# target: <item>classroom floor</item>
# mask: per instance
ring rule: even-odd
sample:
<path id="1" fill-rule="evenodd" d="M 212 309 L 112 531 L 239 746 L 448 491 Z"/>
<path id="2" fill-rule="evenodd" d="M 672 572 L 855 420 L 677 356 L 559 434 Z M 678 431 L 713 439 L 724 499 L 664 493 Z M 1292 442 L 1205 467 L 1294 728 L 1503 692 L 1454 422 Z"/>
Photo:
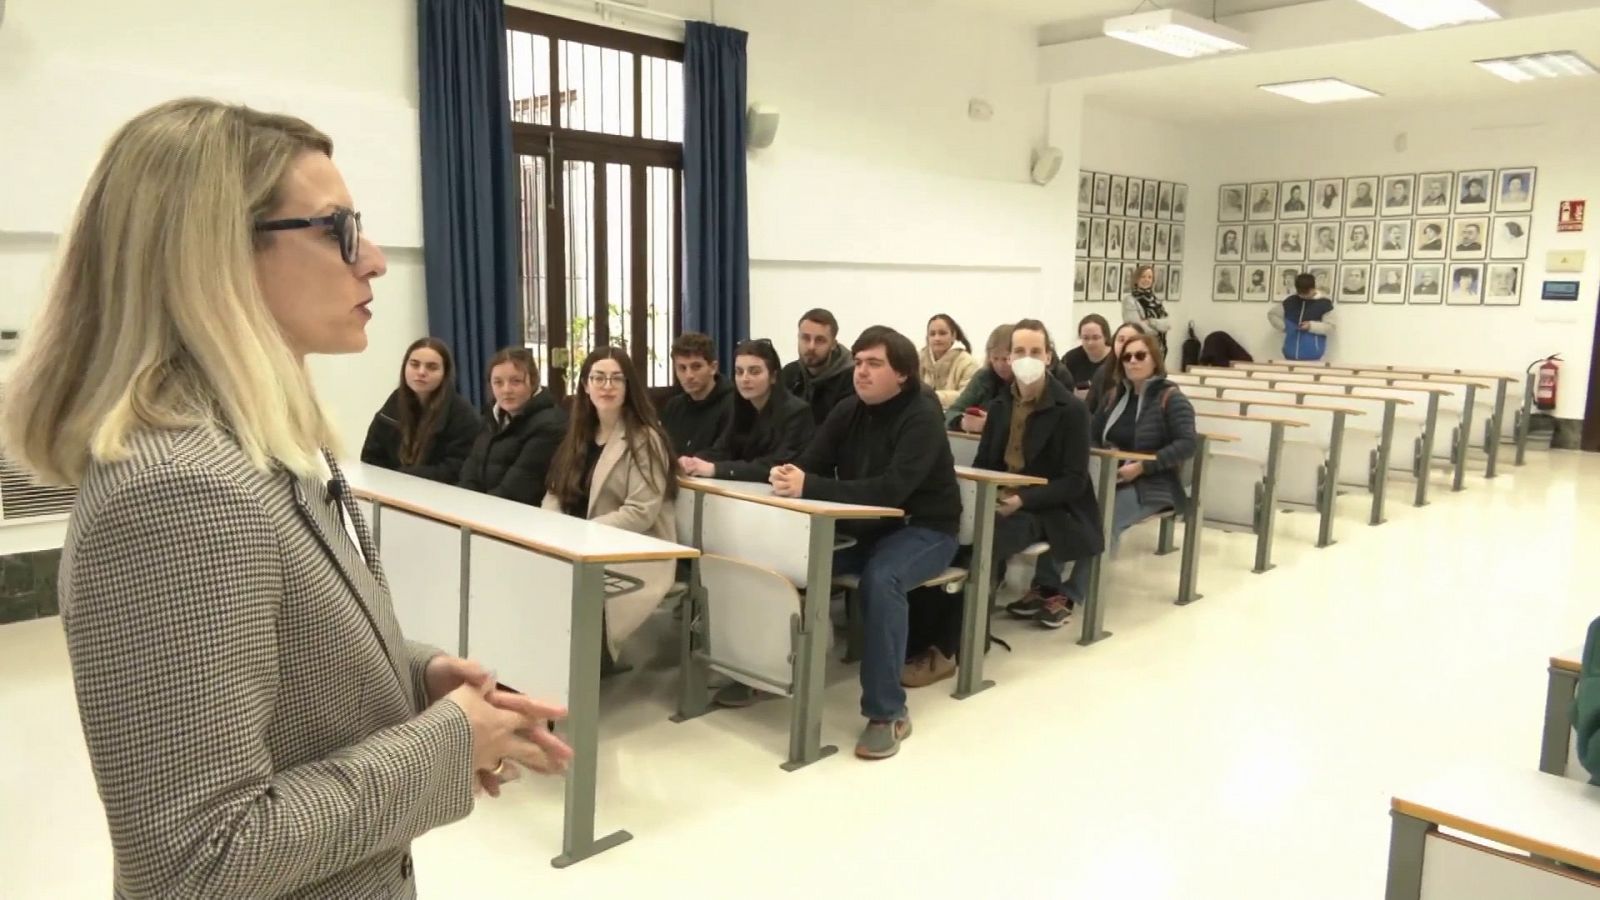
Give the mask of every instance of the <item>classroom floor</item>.
<path id="1" fill-rule="evenodd" d="M 789 712 L 783 700 L 671 724 L 672 672 L 642 647 L 645 665 L 605 685 L 599 826 L 632 830 L 634 841 L 562 872 L 549 867 L 560 841 L 560 783 L 522 781 L 463 821 L 426 836 L 415 847 L 420 893 L 437 898 L 677 896 L 728 897 L 1368 898 L 1382 896 L 1391 791 L 1458 760 L 1536 767 L 1548 655 L 1580 643 L 1597 608 L 1584 550 L 1600 522 L 1600 457 L 1534 451 L 1527 466 L 1453 495 L 1441 475 L 1429 508 L 1411 508 L 1409 485 L 1391 491 L 1390 523 L 1369 529 L 1364 495 L 1342 499 L 1337 546 L 1314 550 L 1315 516 L 1283 517 L 1274 572 L 1251 575 L 1253 537 L 1206 530 L 1199 603 L 1173 607 L 1178 557 L 1154 558 L 1154 527 L 1132 532 L 1111 572 L 1110 639 L 1089 649 L 1074 645 L 1077 621 L 1059 633 L 996 621 L 1016 652 L 992 651 L 987 668 L 999 686 L 963 703 L 949 697 L 953 681 L 911 692 L 915 733 L 895 759 L 868 764 L 849 755 L 859 726 L 854 668 L 834 664 L 823 733 L 842 753 L 792 775 L 779 770 Z M 12 899 L 102 897 L 109 893 L 110 847 L 79 732 L 59 621 L 49 619 L 0 627 L 0 894 Z"/>

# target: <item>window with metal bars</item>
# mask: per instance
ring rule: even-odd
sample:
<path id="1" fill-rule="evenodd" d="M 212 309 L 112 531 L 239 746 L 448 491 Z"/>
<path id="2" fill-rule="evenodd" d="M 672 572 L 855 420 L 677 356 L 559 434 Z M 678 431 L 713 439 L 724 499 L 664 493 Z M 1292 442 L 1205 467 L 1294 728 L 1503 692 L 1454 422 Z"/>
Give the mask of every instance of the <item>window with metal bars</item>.
<path id="1" fill-rule="evenodd" d="M 681 322 L 682 170 L 683 94 L 682 43 L 506 7 L 511 126 L 520 175 L 521 297 L 526 344 L 545 368 L 545 383 L 561 394 L 571 390 L 584 357 L 596 346 L 622 345 L 652 387 L 672 384 L 669 348 Z"/>

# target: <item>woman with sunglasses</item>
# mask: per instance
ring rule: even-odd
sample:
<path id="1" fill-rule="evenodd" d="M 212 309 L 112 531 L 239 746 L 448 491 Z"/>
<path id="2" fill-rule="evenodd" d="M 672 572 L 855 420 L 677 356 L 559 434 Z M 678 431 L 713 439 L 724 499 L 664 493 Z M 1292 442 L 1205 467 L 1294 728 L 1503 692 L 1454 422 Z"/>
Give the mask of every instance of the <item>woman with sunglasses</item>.
<path id="1" fill-rule="evenodd" d="M 400 383 L 371 422 L 361 454 L 361 462 L 448 484 L 455 484 L 480 428 L 479 417 L 469 402 L 455 391 L 453 358 L 446 344 L 434 338 L 424 337 L 410 344 L 403 359 Z"/>
<path id="2" fill-rule="evenodd" d="M 543 508 L 670 541 L 676 540 L 675 496 L 677 491 L 669 439 L 625 349 L 605 346 L 592 352 L 582 366 L 570 424 L 552 463 Z M 642 580 L 641 589 L 605 600 L 603 670 L 614 671 L 618 645 L 640 627 L 662 600 L 674 581 L 675 563 L 671 560 L 615 566 L 616 571 Z"/>
<path id="3" fill-rule="evenodd" d="M 1092 417 L 1090 436 L 1095 445 L 1155 456 L 1153 461 L 1125 462 L 1117 469 L 1111 546 L 1115 548 L 1122 532 L 1142 520 L 1168 510 L 1182 512 L 1188 502 L 1178 473 L 1197 448 L 1193 404 L 1167 378 L 1160 346 L 1153 335 L 1131 335 L 1113 361 L 1105 394 Z M 1083 597 L 1088 566 L 1077 566 L 1069 582 L 1068 596 Z"/>
<path id="4" fill-rule="evenodd" d="M 678 466 L 685 475 L 766 482 L 772 467 L 793 461 L 811 440 L 816 428 L 810 406 L 787 391 L 779 381 L 782 365 L 770 340 L 743 341 L 735 350 L 734 381 L 737 393 L 730 422 L 711 448 L 696 456 L 680 457 Z"/>
<path id="5" fill-rule="evenodd" d="M 376 544 L 338 466 L 336 430 L 315 397 L 306 357 L 362 352 L 384 255 L 362 232 L 328 137 L 302 120 L 204 99 L 183 99 L 142 112 L 115 133 L 90 177 L 36 331 L 9 379 L 0 427 L 9 453 L 47 482 L 79 485 L 60 575 L 60 605 L 82 730 L 107 821 L 114 857 L 112 893 L 118 896 L 398 897 L 414 895 L 410 841 L 471 812 L 475 784 L 495 792 L 509 762 L 558 769 L 571 753 L 545 726 L 564 711 L 497 688 L 483 667 L 406 640 L 397 622 Z"/>
<path id="6" fill-rule="evenodd" d="M 522 347 L 506 347 L 495 354 L 488 363 L 489 385 L 495 402 L 462 468 L 459 487 L 532 505 L 540 504 L 545 496 L 547 475 L 567 425 L 567 416 L 549 392 L 540 387 L 537 366 L 531 353 Z"/>
<path id="7" fill-rule="evenodd" d="M 1124 322 L 1114 331 L 1110 341 L 1111 349 L 1091 379 L 1085 401 L 1091 413 L 1098 409 L 1107 387 L 1115 363 L 1130 337 L 1147 333 L 1140 324 Z"/>

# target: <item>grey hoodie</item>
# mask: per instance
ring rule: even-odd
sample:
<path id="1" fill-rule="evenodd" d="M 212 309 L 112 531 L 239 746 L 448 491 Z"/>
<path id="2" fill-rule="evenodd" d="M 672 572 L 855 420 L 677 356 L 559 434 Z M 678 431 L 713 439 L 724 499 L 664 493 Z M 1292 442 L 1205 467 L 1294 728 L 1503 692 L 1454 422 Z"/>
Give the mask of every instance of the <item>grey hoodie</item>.
<path id="1" fill-rule="evenodd" d="M 814 376 L 801 361 L 796 360 L 783 367 L 781 381 L 785 388 L 811 406 L 815 422 L 820 425 L 838 402 L 854 394 L 853 377 L 854 359 L 844 346 L 836 344 L 828 357 Z"/>

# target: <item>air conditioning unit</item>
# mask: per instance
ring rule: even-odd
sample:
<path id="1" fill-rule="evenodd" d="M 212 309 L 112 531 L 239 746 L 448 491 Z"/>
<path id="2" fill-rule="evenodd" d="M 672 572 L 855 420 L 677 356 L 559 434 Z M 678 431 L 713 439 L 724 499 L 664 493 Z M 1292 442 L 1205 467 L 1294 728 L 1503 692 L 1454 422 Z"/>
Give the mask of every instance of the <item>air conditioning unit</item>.
<path id="1" fill-rule="evenodd" d="M 65 520 L 70 512 L 77 494 L 76 489 L 68 487 L 51 487 L 38 484 L 26 471 L 9 459 L 0 454 L 0 527 Z"/>

